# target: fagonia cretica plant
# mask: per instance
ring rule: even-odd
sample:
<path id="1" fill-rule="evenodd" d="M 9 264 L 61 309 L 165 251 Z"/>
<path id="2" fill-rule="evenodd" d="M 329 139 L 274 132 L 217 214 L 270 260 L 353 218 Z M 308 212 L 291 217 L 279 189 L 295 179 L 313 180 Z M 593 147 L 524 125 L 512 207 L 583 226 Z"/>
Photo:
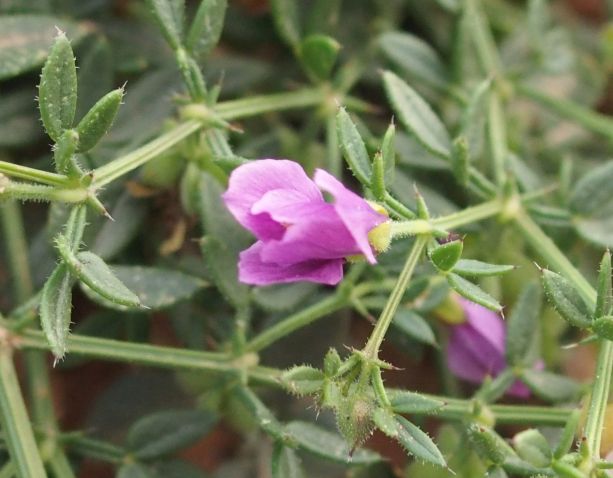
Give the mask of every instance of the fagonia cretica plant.
<path id="1" fill-rule="evenodd" d="M 609 159 L 613 122 L 607 115 L 606 75 L 611 69 L 611 36 L 606 21 L 586 29 L 561 3 L 454 0 L 419 2 L 271 0 L 267 2 L 132 0 L 115 7 L 99 2 L 0 6 L 0 213 L 3 253 L 0 270 L 0 477 L 94 477 L 93 466 L 119 478 L 215 476 L 293 478 L 310 476 L 515 477 L 606 478 L 612 471 L 610 379 L 613 371 L 613 302 L 610 248 L 613 244 L 613 162 Z M 125 364 L 106 375 L 107 361 Z"/>

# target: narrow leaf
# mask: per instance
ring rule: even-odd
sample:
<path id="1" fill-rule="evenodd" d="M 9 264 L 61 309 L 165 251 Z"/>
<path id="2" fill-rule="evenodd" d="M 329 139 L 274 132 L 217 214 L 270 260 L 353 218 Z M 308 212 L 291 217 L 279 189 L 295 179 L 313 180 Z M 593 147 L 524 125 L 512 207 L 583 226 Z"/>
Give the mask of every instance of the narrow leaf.
<path id="1" fill-rule="evenodd" d="M 321 389 L 324 377 L 324 373 L 320 370 L 306 365 L 302 365 L 293 367 L 283 373 L 280 380 L 283 386 L 292 393 L 298 395 L 302 395 L 315 393 Z"/>
<path id="2" fill-rule="evenodd" d="M 435 267 L 439 270 L 445 272 L 452 270 L 460 258 L 463 250 L 463 242 L 460 240 L 455 240 L 443 244 L 433 249 L 430 253 L 430 258 Z"/>
<path id="3" fill-rule="evenodd" d="M 227 0 L 202 0 L 187 34 L 186 43 L 186 47 L 194 56 L 199 57 L 207 56 L 213 49 L 218 42 L 222 32 L 227 4 Z"/>
<path id="4" fill-rule="evenodd" d="M 446 402 L 413 392 L 405 391 L 393 391 L 388 393 L 392 408 L 394 412 L 403 414 L 435 412 L 445 406 Z"/>
<path id="5" fill-rule="evenodd" d="M 366 186 L 370 186 L 371 168 L 370 160 L 364 143 L 357 129 L 346 110 L 340 107 L 336 118 L 338 134 L 344 156 L 352 172 L 361 183 Z"/>
<path id="6" fill-rule="evenodd" d="M 312 76 L 319 80 L 327 80 L 331 73 L 337 58 L 340 48 L 340 44 L 335 40 L 329 36 L 318 34 L 308 36 L 300 43 L 300 57 L 305 68 Z"/>
<path id="7" fill-rule="evenodd" d="M 596 318 L 613 313 L 613 301 L 612 278 L 611 255 L 610 251 L 608 249 L 603 256 L 600 265 L 597 286 L 597 298 L 594 316 Z"/>
<path id="8" fill-rule="evenodd" d="M 499 275 L 512 270 L 516 267 L 512 265 L 496 265 L 470 259 L 460 259 L 453 268 L 453 272 L 463 276 L 476 277 Z"/>
<path id="9" fill-rule="evenodd" d="M 475 450 L 479 456 L 496 464 L 502 464 L 508 458 L 515 455 L 511 448 L 495 431 L 487 427 L 474 423 L 469 425 L 467 432 L 469 438 Z"/>
<path id="10" fill-rule="evenodd" d="M 531 283 L 525 287 L 517 300 L 510 316 L 507 320 L 506 353 L 506 357 L 509 364 L 513 366 L 522 364 L 529 366 L 535 357 L 534 351 L 537 346 L 540 337 L 539 330 L 539 321 L 541 305 L 541 290 L 539 285 L 535 283 Z"/>
<path id="11" fill-rule="evenodd" d="M 182 42 L 184 14 L 184 0 L 147 0 L 147 3 L 151 9 L 158 24 L 166 40 L 173 49 L 177 49 L 181 46 Z"/>
<path id="12" fill-rule="evenodd" d="M 502 306 L 498 303 L 499 302 L 476 285 L 468 281 L 455 273 L 449 273 L 446 277 L 449 284 L 454 290 L 464 297 L 491 310 L 498 312 L 502 311 Z"/>
<path id="13" fill-rule="evenodd" d="M 604 164 L 589 170 L 576 184 L 571 193 L 569 204 L 570 209 L 576 213 L 585 216 L 596 216 L 601 217 L 613 213 L 613 160 L 609 160 Z"/>
<path id="14" fill-rule="evenodd" d="M 442 454 L 430 437 L 419 428 L 401 416 L 397 416 L 396 421 L 398 428 L 398 434 L 397 439 L 409 453 L 413 454 L 417 458 L 439 466 L 446 467 L 446 461 Z"/>
<path id="15" fill-rule="evenodd" d="M 542 283 L 548 299 L 562 317 L 568 322 L 576 327 L 585 328 L 591 326 L 591 314 L 589 313 L 586 305 L 579 293 L 572 284 L 562 276 L 545 268 L 542 272 Z"/>
<path id="16" fill-rule="evenodd" d="M 39 89 L 39 107 L 44 127 L 50 137 L 57 142 L 64 130 L 69 129 L 72 125 L 76 111 L 77 95 L 77 75 L 74 55 L 69 41 L 62 31 L 57 37 L 42 71 Z"/>
<path id="17" fill-rule="evenodd" d="M 285 446 L 280 443 L 275 443 L 272 455 L 271 466 L 272 478 L 305 478 L 306 475 L 300 463 L 300 460 L 294 450 Z"/>
<path id="18" fill-rule="evenodd" d="M 339 435 L 326 430 L 307 422 L 294 421 L 286 424 L 285 431 L 293 441 L 294 440 L 299 447 L 304 450 L 326 459 L 343 464 L 358 465 L 366 465 L 376 463 L 381 461 L 381 457 L 376 453 L 372 451 L 364 449 L 357 449 L 350 457 L 348 447 L 343 438 Z"/>
<path id="19" fill-rule="evenodd" d="M 74 281 L 68 269 L 64 264 L 60 264 L 55 269 L 45 284 L 43 288 L 40 306 L 40 313 L 41 325 L 47 339 L 51 347 L 52 352 L 56 359 L 61 359 L 64 355 L 66 351 L 66 340 L 69 333 L 71 316 L 72 296 L 72 288 Z"/>
<path id="20" fill-rule="evenodd" d="M 524 370 L 521 375 L 523 381 L 538 397 L 551 402 L 562 402 L 570 400 L 577 396 L 580 389 L 577 383 L 569 378 L 546 371 L 528 370 Z"/>
<path id="21" fill-rule="evenodd" d="M 396 156 L 396 136 L 395 134 L 396 130 L 395 126 L 392 122 L 386 131 L 382 141 L 381 152 L 383 164 L 385 182 L 389 184 L 393 182 Z"/>
<path id="22" fill-rule="evenodd" d="M 108 131 L 113 123 L 122 100 L 124 92 L 123 88 L 119 88 L 110 92 L 100 99 L 88 112 L 79 123 L 76 129 L 78 136 L 78 151 L 83 152 L 87 151 L 94 147 Z"/>
<path id="23" fill-rule="evenodd" d="M 300 43 L 301 35 L 301 29 L 299 21 L 299 10 L 297 0 L 272 0 L 270 2 L 275 25 L 280 35 L 290 47 L 296 49 Z"/>
<path id="24" fill-rule="evenodd" d="M 546 467 L 550 465 L 553 456 L 547 440 L 537 429 L 529 429 L 521 432 L 514 436 L 513 440 L 514 446 L 520 458 L 537 467 Z"/>
<path id="25" fill-rule="evenodd" d="M 412 133 L 421 144 L 429 151 L 444 159 L 449 159 L 451 152 L 451 140 L 448 132 L 442 122 L 423 98 L 401 79 L 387 70 L 383 75 L 385 88 L 392 107 L 407 130 Z"/>
<path id="26" fill-rule="evenodd" d="M 393 324 L 399 329 L 417 341 L 436 346 L 436 338 L 430 326 L 426 320 L 414 311 L 405 309 L 399 309 L 393 319 Z"/>
<path id="27" fill-rule="evenodd" d="M 218 420 L 211 414 L 200 410 L 171 410 L 156 413 L 145 417 L 136 422 L 129 430 L 127 440 L 128 449 L 138 458 L 146 460 L 171 454 L 192 444 L 208 433 Z"/>

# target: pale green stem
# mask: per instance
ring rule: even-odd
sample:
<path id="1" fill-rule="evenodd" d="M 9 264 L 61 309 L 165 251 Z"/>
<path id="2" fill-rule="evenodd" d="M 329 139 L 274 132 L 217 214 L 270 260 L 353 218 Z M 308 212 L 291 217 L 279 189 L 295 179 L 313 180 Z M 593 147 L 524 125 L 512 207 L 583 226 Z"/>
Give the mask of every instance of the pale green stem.
<path id="1" fill-rule="evenodd" d="M 338 289 L 336 293 L 319 302 L 298 312 L 268 328 L 248 342 L 245 347 L 245 352 L 257 352 L 265 348 L 294 331 L 349 305 L 349 300 L 345 294 Z"/>
<path id="2" fill-rule="evenodd" d="M 428 241 L 428 236 L 418 236 L 415 240 L 404 266 L 399 276 L 395 286 L 389 296 L 386 304 L 364 348 L 364 353 L 368 359 L 375 360 L 378 358 L 379 349 L 384 339 L 386 333 L 392 321 L 417 264 Z"/>
<path id="3" fill-rule="evenodd" d="M 435 218 L 430 221 L 433 226 L 442 229 L 452 229 L 483 220 L 484 219 L 497 215 L 504 211 L 505 203 L 503 200 L 497 198 L 478 205 L 469 207 L 460 211 L 439 218 Z"/>
<path id="4" fill-rule="evenodd" d="M 70 186 L 71 180 L 66 176 L 40 170 L 5 161 L 0 161 L 0 172 L 12 177 L 17 178 L 24 179 L 52 186 L 56 186 L 63 187 Z"/>
<path id="5" fill-rule="evenodd" d="M 89 194 L 87 190 L 81 187 L 71 188 L 62 188 L 43 185 L 14 182 L 10 181 L 3 189 L 0 193 L 0 200 L 4 197 L 21 200 L 46 201 L 53 201 L 71 203 L 78 203 L 86 200 Z"/>
<path id="6" fill-rule="evenodd" d="M 153 158 L 162 154 L 195 132 L 204 127 L 203 123 L 194 120 L 190 120 L 180 124 L 171 130 L 163 134 L 154 140 L 127 154 L 93 171 L 94 179 L 92 185 L 95 189 L 101 187 L 113 181 L 119 177 L 137 168 Z"/>
<path id="7" fill-rule="evenodd" d="M 21 394 L 15 369 L 13 364 L 11 350 L 7 344 L 0 344 L 0 422 L 6 438 L 11 458 L 16 467 L 19 478 L 45 478 L 46 474 L 39 452 L 23 398 Z"/>
<path id="8" fill-rule="evenodd" d="M 281 111 L 289 109 L 309 107 L 319 105 L 325 101 L 329 95 L 328 90 L 321 88 L 314 88 L 312 89 L 304 89 L 293 92 L 287 92 L 275 94 L 249 97 L 244 99 L 221 102 L 214 106 L 214 110 L 219 118 L 226 120 L 233 120 L 258 115 L 263 113 Z"/>

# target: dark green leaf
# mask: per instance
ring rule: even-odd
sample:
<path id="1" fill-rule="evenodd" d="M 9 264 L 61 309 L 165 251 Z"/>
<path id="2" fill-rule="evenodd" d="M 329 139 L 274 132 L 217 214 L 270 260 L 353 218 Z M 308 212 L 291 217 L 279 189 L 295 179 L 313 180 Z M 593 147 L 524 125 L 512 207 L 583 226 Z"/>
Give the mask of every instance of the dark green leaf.
<path id="1" fill-rule="evenodd" d="M 578 234 L 586 240 L 600 247 L 613 248 L 613 215 L 589 218 L 583 217 L 575 217 L 572 221 Z"/>
<path id="2" fill-rule="evenodd" d="M 56 17 L 43 15 L 29 15 L 6 15 L 0 16 L 0 32 L 2 32 L 2 42 L 0 46 L 0 80 L 11 78 L 41 65 L 47 56 L 58 27 L 67 32 L 69 37 L 76 41 L 81 37 L 85 30 L 76 24 Z"/>
<path id="3" fill-rule="evenodd" d="M 40 306 L 40 313 L 41 325 L 56 360 L 62 358 L 66 351 L 66 342 L 69 332 L 71 318 L 72 296 L 72 288 L 74 281 L 68 269 L 64 264 L 60 264 L 55 269 L 46 282 L 43 288 Z"/>
<path id="4" fill-rule="evenodd" d="M 201 0 L 200 5 L 198 9 L 187 34 L 186 42 L 186 46 L 193 56 L 198 57 L 208 56 L 218 42 L 222 32 L 227 4 L 227 0 Z"/>
<path id="5" fill-rule="evenodd" d="M 611 264 L 611 253 L 607 250 L 604 254 L 600 264 L 597 286 L 597 297 L 594 317 L 597 318 L 602 316 L 611 314 L 613 310 L 612 269 Z"/>
<path id="6" fill-rule="evenodd" d="M 371 164 L 369 156 L 364 143 L 357 129 L 346 110 L 340 107 L 336 119 L 338 136 L 344 156 L 352 172 L 361 183 L 366 186 L 370 186 L 371 168 Z"/>
<path id="7" fill-rule="evenodd" d="M 426 320 L 414 311 L 406 309 L 399 309 L 393 319 L 393 324 L 400 330 L 416 340 L 427 344 L 436 346 L 436 338 L 430 326 Z"/>
<path id="8" fill-rule="evenodd" d="M 536 395 L 545 400 L 552 402 L 562 402 L 570 400 L 577 396 L 580 389 L 577 383 L 569 378 L 546 371 L 528 370 L 524 370 L 521 375 L 523 381 Z"/>
<path id="9" fill-rule="evenodd" d="M 64 33 L 59 33 L 55 41 L 48 58 L 42 70 L 41 78 L 39 86 L 39 107 L 44 127 L 50 137 L 57 143 L 63 131 L 71 128 L 76 110 L 77 94 L 77 75 L 74 55 L 69 41 Z"/>
<path id="10" fill-rule="evenodd" d="M 404 73 L 415 79 L 424 83 L 429 86 L 438 90 L 444 90 L 447 86 L 447 72 L 445 66 L 440 59 L 436 51 L 427 43 L 412 34 L 400 32 L 386 32 L 380 37 L 379 42 L 382 52 L 389 60 L 402 69 Z"/>
<path id="11" fill-rule="evenodd" d="M 366 465 L 378 462 L 382 459 L 378 454 L 372 451 L 364 449 L 358 449 L 354 451 L 353 455 L 349 456 L 349 449 L 343 438 L 339 435 L 326 430 L 307 422 L 294 421 L 287 424 L 284 431 L 295 441 L 299 448 L 326 459 L 347 465 Z"/>
<path id="12" fill-rule="evenodd" d="M 387 392 L 394 412 L 403 414 L 435 412 L 445 406 L 445 402 L 416 393 L 407 391 L 396 391 Z"/>
<path id="13" fill-rule="evenodd" d="M 510 316 L 507 320 L 506 353 L 507 362 L 512 366 L 517 365 L 525 365 L 530 366 L 536 357 L 534 352 L 537 347 L 540 339 L 539 326 L 539 321 L 541 305 L 541 290 L 539 285 L 535 283 L 531 283 L 525 286 L 517 300 Z"/>
<path id="14" fill-rule="evenodd" d="M 144 307 L 153 310 L 164 309 L 193 296 L 199 290 L 207 286 L 206 282 L 199 278 L 175 270 L 152 267 L 112 265 L 112 269 L 118 279 L 139 298 L 141 306 L 134 309 L 138 310 Z M 94 300 L 110 308 L 123 311 L 131 308 L 105 300 L 100 300 L 94 296 Z"/>
<path id="15" fill-rule="evenodd" d="M 324 377 L 324 373 L 320 370 L 306 365 L 292 367 L 281 375 L 281 383 L 287 390 L 294 394 L 299 395 L 312 394 L 319 391 L 321 389 Z"/>
<path id="16" fill-rule="evenodd" d="M 479 456 L 496 464 L 502 464 L 508 458 L 515 455 L 511 448 L 495 431 L 487 427 L 473 423 L 468 426 L 467 433 L 475 450 Z"/>
<path id="17" fill-rule="evenodd" d="M 397 114 L 401 122 L 408 131 L 413 134 L 420 143 L 429 151 L 444 159 L 449 159 L 451 152 L 451 140 L 447 130 L 441 121 L 428 104 L 408 85 L 402 79 L 387 70 L 383 75 L 385 88 L 392 107 Z"/>
<path id="18" fill-rule="evenodd" d="M 136 307 L 140 305 L 138 297 L 125 286 L 115 275 L 105 262 L 99 256 L 86 250 L 75 255 L 71 249 L 67 240 L 64 236 L 59 235 L 56 242 L 59 251 L 62 258 L 73 274 L 81 281 L 95 292 L 99 294 L 106 299 L 113 302 L 130 307 Z"/>
<path id="19" fill-rule="evenodd" d="M 114 121 L 123 97 L 124 92 L 123 88 L 119 88 L 110 92 L 100 99 L 89 111 L 78 124 L 76 128 L 79 137 L 78 150 L 82 152 L 88 151 L 96 145 L 108 131 L 112 125 Z"/>
<path id="20" fill-rule="evenodd" d="M 445 272 L 452 270 L 460 258 L 463 250 L 463 243 L 460 239 L 442 244 L 430 251 L 430 258 L 435 267 L 439 270 Z"/>
<path id="21" fill-rule="evenodd" d="M 306 475 L 300 463 L 300 461 L 295 451 L 279 443 L 275 443 L 272 455 L 271 468 L 272 478 L 305 478 Z"/>
<path id="22" fill-rule="evenodd" d="M 317 34 L 313 34 L 304 39 L 300 45 L 300 58 L 306 70 L 318 80 L 324 80 L 328 79 L 336 61 L 338 53 L 340 49 L 340 44 L 332 38 L 325 35 Z"/>
<path id="23" fill-rule="evenodd" d="M 455 291 L 464 297 L 493 311 L 500 312 L 502 308 L 498 301 L 481 289 L 481 288 L 458 275 L 454 273 L 449 273 L 446 277 L 449 284 Z"/>
<path id="24" fill-rule="evenodd" d="M 33 92 L 28 88 L 10 93 L 5 91 L 0 98 L 0 123 L 2 126 L 0 129 L 0 147 L 5 148 L 10 148 L 36 142 L 41 134 L 40 128 L 38 111 L 33 100 Z"/>
<path id="25" fill-rule="evenodd" d="M 143 465 L 136 463 L 130 463 L 122 465 L 117 474 L 116 478 L 155 478 L 149 469 Z"/>
<path id="26" fill-rule="evenodd" d="M 460 259 L 453 268 L 453 272 L 464 276 L 477 277 L 499 275 L 512 270 L 516 267 L 512 265 L 503 265 L 491 264 L 475 260 L 467 259 Z"/>
<path id="27" fill-rule="evenodd" d="M 182 44 L 184 13 L 184 0 L 147 0 L 147 3 L 152 10 L 155 18 L 163 34 L 170 46 L 174 49 L 178 49 Z"/>
<path id="28" fill-rule="evenodd" d="M 301 29 L 299 21 L 299 7 L 296 0 L 271 0 L 270 4 L 276 28 L 280 35 L 286 42 L 289 45 L 294 48 L 298 48 L 301 38 Z"/>
<path id="29" fill-rule="evenodd" d="M 578 181 L 572 191 L 569 203 L 570 209 L 579 215 L 593 217 L 604 217 L 613 213 L 613 160 L 610 160 L 605 163 L 597 167 L 593 168 Z"/>
<path id="30" fill-rule="evenodd" d="M 408 452 L 412 454 L 417 458 L 446 468 L 446 461 L 442 454 L 430 437 L 418 427 L 410 422 L 402 416 L 397 416 L 396 421 L 398 428 L 398 434 L 396 438 Z"/>
<path id="31" fill-rule="evenodd" d="M 145 417 L 136 422 L 129 430 L 127 438 L 127 445 L 130 451 L 139 459 L 147 460 L 172 454 L 193 444 L 209 432 L 218 420 L 211 414 L 200 410 L 170 410 L 156 413 Z"/>
<path id="32" fill-rule="evenodd" d="M 593 325 L 593 331 L 601 337 L 609 340 L 613 341 L 613 316 L 603 316 L 594 320 Z"/>
<path id="33" fill-rule="evenodd" d="M 470 175 L 470 156 L 468 148 L 468 144 L 464 136 L 459 136 L 453 141 L 451 159 L 453 172 L 459 184 L 467 188 Z"/>
<path id="34" fill-rule="evenodd" d="M 514 446 L 520 458 L 537 467 L 547 467 L 551 463 L 552 457 L 552 452 L 546 438 L 536 429 L 529 429 L 521 432 L 514 436 L 513 440 Z"/>
<path id="35" fill-rule="evenodd" d="M 579 293 L 575 288 L 572 283 L 560 275 L 546 269 L 542 269 L 542 280 L 544 289 L 549 300 L 561 316 L 571 324 L 577 327 L 585 328 L 591 325 L 591 314 L 588 310 L 586 305 Z"/>
<path id="36" fill-rule="evenodd" d="M 114 73 L 113 68 L 114 64 L 114 60 L 109 43 L 105 36 L 97 35 L 90 39 L 85 46 L 84 51 L 79 50 L 79 67 L 77 72 L 79 93 L 78 96 L 76 118 L 81 119 L 99 99 L 113 88 Z"/>
<path id="37" fill-rule="evenodd" d="M 198 467 L 188 462 L 181 460 L 170 460 L 154 464 L 151 468 L 156 478 L 205 478 L 209 476 Z"/>

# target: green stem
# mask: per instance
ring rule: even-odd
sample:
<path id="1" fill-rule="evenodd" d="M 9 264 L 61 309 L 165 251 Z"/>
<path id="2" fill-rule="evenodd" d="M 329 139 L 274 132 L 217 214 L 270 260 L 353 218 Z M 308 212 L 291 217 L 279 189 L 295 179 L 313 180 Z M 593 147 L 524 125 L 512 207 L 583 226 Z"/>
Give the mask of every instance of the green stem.
<path id="1" fill-rule="evenodd" d="M 6 437 L 11 458 L 16 467 L 18 476 L 22 478 L 45 478 L 46 474 L 39 452 L 23 398 L 21 394 L 15 369 L 12 360 L 12 352 L 6 344 L 0 344 L 0 422 Z"/>
<path id="2" fill-rule="evenodd" d="M 68 177 L 54 173 L 44 171 L 37 169 L 24 166 L 5 161 L 0 161 L 0 172 L 12 177 L 28 180 L 48 185 L 61 187 L 70 185 L 71 181 Z"/>
<path id="3" fill-rule="evenodd" d="M 339 289 L 336 293 L 317 303 L 284 319 L 261 333 L 248 342 L 245 348 L 245 352 L 257 352 L 265 348 L 294 331 L 349 305 L 349 300 L 343 291 Z"/>
<path id="4" fill-rule="evenodd" d="M 613 121 L 610 117 L 603 115 L 570 101 L 560 98 L 554 98 L 527 85 L 519 82 L 516 86 L 516 91 L 522 95 L 533 100 L 540 105 L 557 114 L 566 119 L 571 120 L 579 124 L 588 130 L 607 137 L 613 141 Z"/>
<path id="5" fill-rule="evenodd" d="M 428 236 L 419 236 L 415 240 L 404 266 L 381 314 L 364 348 L 364 353 L 368 359 L 375 360 L 378 358 L 379 349 L 384 339 L 386 333 L 393 319 L 400 302 L 412 276 L 414 270 L 428 241 Z"/>
<path id="6" fill-rule="evenodd" d="M 19 205 L 16 201 L 8 201 L 0 207 L 0 217 L 9 269 L 11 273 L 15 299 L 17 304 L 20 304 L 28 299 L 33 289 L 31 274 L 28 259 L 28 251 L 27 244 L 25 240 L 26 235 Z"/>
<path id="7" fill-rule="evenodd" d="M 71 435 L 67 435 L 60 438 L 61 443 L 75 453 L 101 461 L 118 464 L 122 461 L 126 454 L 124 450 L 110 443 L 105 442 L 87 437 Z"/>
<path id="8" fill-rule="evenodd" d="M 309 107 L 319 105 L 327 99 L 329 92 L 322 88 L 309 88 L 291 92 L 287 92 L 275 94 L 249 97 L 244 99 L 234 100 L 219 103 L 213 108 L 219 118 L 226 120 L 233 120 L 258 115 L 263 113 L 281 111 L 289 109 Z"/>
<path id="9" fill-rule="evenodd" d="M 4 196 L 12 199 L 42 201 L 53 201 L 71 203 L 76 203 L 81 202 L 87 199 L 89 194 L 87 190 L 81 187 L 71 188 L 62 188 L 43 185 L 15 182 L 11 181 L 0 193 L 0 199 Z"/>
<path id="10" fill-rule="evenodd" d="M 8 461 L 8 462 L 4 464 L 2 468 L 0 470 L 0 478 L 14 478 L 16 474 L 16 472 L 15 467 L 12 461 Z"/>
<path id="11" fill-rule="evenodd" d="M 613 342 L 606 340 L 600 340 L 600 348 L 597 360 L 596 369 L 584 432 L 589 450 L 593 459 L 598 459 L 600 455 L 601 436 L 604 424 L 605 415 L 613 370 Z M 594 308 L 597 294 L 592 286 L 557 247 L 554 243 L 524 211 L 516 216 L 516 223 L 526 239 L 535 250 L 549 263 L 548 265 L 562 274 L 573 284 L 590 308 Z"/>
<path id="12" fill-rule="evenodd" d="M 452 229 L 476 222 L 500 214 L 504 209 L 505 205 L 503 201 L 499 199 L 495 199 L 475 206 L 470 207 L 449 215 L 431 220 L 432 225 L 441 229 Z"/>
<path id="13" fill-rule="evenodd" d="M 504 182 L 505 178 L 505 171 L 507 154 L 506 125 L 500 96 L 495 90 L 490 96 L 488 102 L 488 141 L 492 164 L 492 168 L 497 185 L 501 186 Z"/>
<path id="14" fill-rule="evenodd" d="M 150 160 L 162 154 L 179 143 L 187 137 L 204 127 L 202 123 L 194 120 L 190 120 L 182 123 L 171 130 L 137 149 L 93 171 L 94 179 L 92 185 L 95 189 L 101 187 L 113 181 L 119 177 L 135 169 Z"/>

